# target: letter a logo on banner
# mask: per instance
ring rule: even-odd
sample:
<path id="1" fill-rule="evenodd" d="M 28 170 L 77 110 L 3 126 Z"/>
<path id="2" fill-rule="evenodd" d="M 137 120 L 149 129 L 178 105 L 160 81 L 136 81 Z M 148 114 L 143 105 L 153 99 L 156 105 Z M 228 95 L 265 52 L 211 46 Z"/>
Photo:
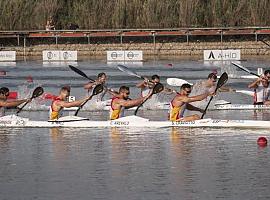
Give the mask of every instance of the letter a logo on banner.
<path id="1" fill-rule="evenodd" d="M 209 55 L 208 59 L 212 59 L 210 58 L 215 59 L 213 52 L 211 51 L 210 55 Z"/>

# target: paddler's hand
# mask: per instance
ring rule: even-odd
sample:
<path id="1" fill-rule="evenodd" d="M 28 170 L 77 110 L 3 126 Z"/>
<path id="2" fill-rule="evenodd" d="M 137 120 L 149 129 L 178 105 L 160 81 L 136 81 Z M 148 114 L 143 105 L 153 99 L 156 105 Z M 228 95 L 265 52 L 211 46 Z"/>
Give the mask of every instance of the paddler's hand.
<path id="1" fill-rule="evenodd" d="M 86 97 L 84 101 L 88 101 L 92 99 L 92 98 L 93 97 L 89 96 L 87 97 Z"/>
<path id="2" fill-rule="evenodd" d="M 30 99 L 29 97 L 28 100 L 27 98 L 25 102 L 28 103 L 32 101 L 31 97 Z"/>
<path id="3" fill-rule="evenodd" d="M 229 92 L 236 92 L 236 89 L 230 88 L 229 87 Z"/>
<path id="4" fill-rule="evenodd" d="M 216 92 L 211 92 L 207 95 L 210 96 L 215 96 L 216 94 Z"/>
<path id="5" fill-rule="evenodd" d="M 147 83 L 149 82 L 149 79 L 145 77 L 142 78 L 144 78 L 144 82 Z"/>
<path id="6" fill-rule="evenodd" d="M 203 109 L 199 109 L 199 112 L 204 113 L 204 110 Z"/>

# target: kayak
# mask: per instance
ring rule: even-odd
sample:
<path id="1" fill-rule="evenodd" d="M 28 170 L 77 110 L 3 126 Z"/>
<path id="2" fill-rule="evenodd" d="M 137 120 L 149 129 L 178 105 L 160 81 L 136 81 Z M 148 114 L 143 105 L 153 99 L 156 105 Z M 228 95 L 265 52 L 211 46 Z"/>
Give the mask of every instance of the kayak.
<path id="1" fill-rule="evenodd" d="M 209 110 L 257 110 L 270 110 L 270 104 L 269 106 L 265 105 L 261 105 L 241 104 L 232 104 L 229 102 L 220 104 L 220 102 L 217 102 L 214 106 L 210 107 L 209 106 Z M 81 111 L 87 112 L 94 111 L 108 111 L 110 110 L 110 106 L 105 106 L 97 106 L 89 107 L 87 106 L 81 109 Z M 155 106 L 151 105 L 153 107 L 142 107 L 141 110 L 168 110 L 169 108 L 169 103 L 161 103 L 157 104 Z M 50 107 L 45 105 L 42 105 L 38 106 L 29 106 L 23 109 L 26 111 L 30 111 L 32 112 L 39 111 L 49 111 Z M 69 108 L 64 108 L 64 111 L 68 111 L 72 112 L 77 110 L 79 108 L 77 107 L 73 107 Z M 134 108 L 127 109 L 130 110 L 136 110 L 137 107 L 132 107 Z"/>
<path id="2" fill-rule="evenodd" d="M 165 121 L 152 121 L 148 119 L 136 116 L 127 116 L 116 120 L 100 121 L 93 121 L 86 118 L 79 117 L 75 116 L 70 116 L 62 117 L 57 120 L 49 121 L 31 121 L 30 119 L 21 117 L 14 115 L 8 115 L 0 118 L 0 127 L 8 127 L 31 128 L 52 128 L 56 127 L 79 128 L 107 127 L 148 127 L 153 128 L 172 127 L 195 128 L 202 128 L 206 127 L 211 128 L 237 128 L 260 129 L 270 129 L 270 121 L 242 120 L 231 120 L 209 119 L 204 119 L 187 122 L 181 121 L 177 122 Z"/>
<path id="3" fill-rule="evenodd" d="M 215 105 L 215 110 L 270 110 L 270 105 L 255 105 L 239 104 L 227 104 L 225 105 Z"/>
<path id="4" fill-rule="evenodd" d="M 110 110 L 110 103 L 109 106 L 107 101 L 102 101 L 102 102 L 89 105 L 87 105 L 80 110 L 81 111 L 106 111 Z M 157 103 L 154 105 L 147 106 L 147 105 L 144 106 L 140 109 L 143 110 L 168 110 L 169 108 L 169 103 L 165 103 Z M 23 109 L 26 111 L 49 111 L 50 107 L 51 106 L 41 105 L 31 105 L 31 104 Z M 79 108 L 77 107 L 72 107 L 68 108 L 64 108 L 64 111 L 75 111 Z M 137 107 L 132 107 L 134 108 L 130 108 L 127 110 L 136 110 Z"/>

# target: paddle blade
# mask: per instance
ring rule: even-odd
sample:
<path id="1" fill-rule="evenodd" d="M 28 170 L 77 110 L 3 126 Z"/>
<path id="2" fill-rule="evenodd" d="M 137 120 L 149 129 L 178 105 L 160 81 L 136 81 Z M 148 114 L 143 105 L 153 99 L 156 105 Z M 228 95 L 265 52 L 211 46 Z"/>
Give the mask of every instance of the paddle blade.
<path id="1" fill-rule="evenodd" d="M 34 88 L 36 89 L 34 90 L 31 98 L 33 99 L 34 98 L 41 96 L 44 92 L 43 88 L 41 87 L 36 87 L 38 88 Z"/>
<path id="2" fill-rule="evenodd" d="M 84 72 L 77 68 L 71 65 L 69 65 L 69 68 L 76 73 L 85 78 L 93 82 L 94 82 L 96 81 L 92 79 L 87 76 Z"/>
<path id="3" fill-rule="evenodd" d="M 159 93 L 164 90 L 164 88 L 163 84 L 159 83 L 155 83 L 157 84 L 154 86 L 152 94 L 156 94 Z"/>
<path id="4" fill-rule="evenodd" d="M 99 84 L 95 86 L 93 90 L 92 96 L 99 94 L 103 91 L 104 88 L 102 84 Z"/>
<path id="5" fill-rule="evenodd" d="M 171 86 L 177 87 L 181 87 L 182 85 L 188 83 L 186 84 L 194 85 L 190 83 L 185 80 L 177 78 L 167 78 L 167 84 Z"/>
<path id="6" fill-rule="evenodd" d="M 215 91 L 216 91 L 226 83 L 228 79 L 228 75 L 225 71 L 220 77 L 217 83 L 217 86 Z"/>
<path id="7" fill-rule="evenodd" d="M 250 70 L 243 66 L 236 63 L 232 62 L 233 65 L 246 72 L 250 74 L 255 75 L 255 76 L 260 77 L 259 75 L 252 72 Z"/>
<path id="8" fill-rule="evenodd" d="M 124 72 L 132 76 L 133 76 L 143 79 L 143 77 L 139 76 L 137 73 L 123 65 L 119 64 L 117 67 L 120 71 Z"/>

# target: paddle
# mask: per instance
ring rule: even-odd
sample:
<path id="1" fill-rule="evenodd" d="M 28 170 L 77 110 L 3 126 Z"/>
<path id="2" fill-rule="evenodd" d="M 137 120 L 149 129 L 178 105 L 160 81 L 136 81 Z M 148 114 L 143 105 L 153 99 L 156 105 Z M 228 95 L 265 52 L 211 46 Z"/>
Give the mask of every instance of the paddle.
<path id="1" fill-rule="evenodd" d="M 136 115 L 140 107 L 154 94 L 156 94 L 162 91 L 163 89 L 164 91 L 164 86 L 160 83 L 156 83 L 153 89 L 152 88 L 152 92 L 149 97 L 144 100 L 136 109 L 134 113 L 134 115 Z"/>
<path id="2" fill-rule="evenodd" d="M 103 85 L 101 84 L 99 84 L 95 86 L 93 90 L 92 95 L 86 100 L 82 103 L 76 111 L 74 115 L 75 116 L 77 116 L 78 113 L 83 106 L 94 96 L 102 92 L 103 90 Z"/>
<path id="3" fill-rule="evenodd" d="M 71 65 L 69 65 L 69 68 L 76 73 L 85 78 L 91 81 L 91 82 L 95 82 L 96 81 L 92 79 L 87 76 L 84 72 L 77 68 Z M 107 87 L 104 85 L 103 86 L 105 89 L 110 91 L 113 92 L 113 90 L 112 89 Z"/>
<path id="4" fill-rule="evenodd" d="M 218 89 L 222 87 L 227 81 L 228 80 L 228 76 L 226 72 L 224 72 L 219 79 L 217 83 L 216 90 L 215 88 L 215 93 L 216 93 Z M 201 117 L 202 120 L 204 116 L 205 115 L 208 108 L 213 98 L 213 97 L 212 95 Z"/>
<path id="5" fill-rule="evenodd" d="M 194 84 L 190 83 L 187 81 L 183 79 L 177 78 L 167 78 L 167 84 L 171 86 L 177 87 L 181 87 L 182 85 L 187 83 L 188 84 L 192 85 Z"/>
<path id="6" fill-rule="evenodd" d="M 128 74 L 135 77 L 145 80 L 145 79 L 144 77 L 139 75 L 134 71 L 130 69 L 123 65 L 120 64 L 117 66 L 119 70 Z M 168 91 L 175 92 L 175 91 L 169 88 L 164 88 Z M 153 85 L 154 83 L 154 81 L 153 83 L 150 79 L 149 82 Z"/>
<path id="7" fill-rule="evenodd" d="M 84 72 L 77 68 L 71 65 L 69 65 L 69 68 L 76 73 L 85 78 L 91 81 L 91 82 L 95 82 L 96 81 L 92 79 L 87 76 Z"/>
<path id="8" fill-rule="evenodd" d="M 38 97 L 42 95 L 44 91 L 42 87 L 38 87 L 36 88 L 35 88 L 32 94 L 32 98 L 31 96 L 30 101 L 25 102 L 25 104 L 21 107 L 19 109 L 16 113 L 16 114 L 20 113 L 23 108 L 33 99 Z"/>
<path id="9" fill-rule="evenodd" d="M 236 63 L 232 62 L 233 65 L 246 72 L 252 75 L 254 75 L 258 77 L 261 77 L 259 75 L 250 71 L 250 70 L 243 66 Z"/>
<path id="10" fill-rule="evenodd" d="M 128 74 L 132 76 L 134 76 L 141 79 L 143 79 L 145 78 L 139 75 L 134 71 L 130 69 L 123 65 L 120 64 L 117 66 L 119 70 Z"/>

